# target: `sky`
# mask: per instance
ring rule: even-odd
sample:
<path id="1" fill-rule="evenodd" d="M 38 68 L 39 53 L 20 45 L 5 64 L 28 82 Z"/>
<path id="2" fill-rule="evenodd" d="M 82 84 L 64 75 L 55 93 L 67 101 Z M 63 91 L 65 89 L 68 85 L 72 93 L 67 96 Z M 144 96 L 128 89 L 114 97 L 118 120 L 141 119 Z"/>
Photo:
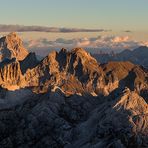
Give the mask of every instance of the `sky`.
<path id="1" fill-rule="evenodd" d="M 147 20 L 148 12 L 148 0 L 1 0 L 0 9 L 0 16 L 2 24 L 10 24 L 33 25 L 49 26 L 60 27 L 68 27 L 89 28 L 101 28 L 117 30 L 141 30 L 148 31 L 148 18 Z"/>
<path id="2" fill-rule="evenodd" d="M 98 29 L 111 30 L 106 32 L 105 31 L 99 32 L 90 32 L 68 33 L 69 35 L 62 33 L 54 34 L 56 33 L 31 33 L 29 34 L 24 32 L 20 35 L 25 39 L 29 37 L 30 40 L 37 38 L 37 39 L 41 38 L 45 38 L 51 40 L 53 35 L 54 41 L 58 38 L 70 39 L 71 38 L 76 39 L 88 38 L 102 36 L 114 36 L 129 37 L 128 40 L 143 42 L 147 43 L 148 39 L 148 18 L 147 20 L 148 12 L 148 0 L 0 0 L 0 24 L 7 25 L 15 25 L 34 26 L 59 27 L 71 28 L 94 29 Z"/>

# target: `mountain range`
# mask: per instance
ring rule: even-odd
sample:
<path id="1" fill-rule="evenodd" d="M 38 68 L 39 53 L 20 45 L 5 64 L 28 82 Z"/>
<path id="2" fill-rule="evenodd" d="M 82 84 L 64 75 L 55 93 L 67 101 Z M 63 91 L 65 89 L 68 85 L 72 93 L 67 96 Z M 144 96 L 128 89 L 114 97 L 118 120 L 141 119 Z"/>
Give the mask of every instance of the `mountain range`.
<path id="1" fill-rule="evenodd" d="M 145 66 L 148 62 L 144 61 L 144 56 L 142 63 L 145 67 L 139 65 L 140 56 L 145 47 L 131 51 L 129 55 L 124 51 L 121 55 L 126 58 L 116 61 L 115 60 L 107 62 L 102 60 L 103 57 L 97 55 L 97 60 L 82 48 L 75 48 L 70 51 L 63 48 L 58 52 L 56 51 L 52 51 L 40 61 L 37 58 L 35 53 L 30 52 L 23 46 L 23 42 L 16 33 L 11 33 L 0 39 L 0 50 L 1 54 L 0 71 L 0 141 L 0 147 L 48 147 L 57 148 L 61 147 L 70 148 L 88 148 L 92 147 L 96 148 L 113 147 L 148 147 L 148 71 Z M 129 61 L 130 56 L 137 59 L 137 63 Z M 137 56 L 131 56 L 133 54 Z"/>
<path id="2" fill-rule="evenodd" d="M 144 66 L 144 67 L 148 68 L 148 47 L 146 46 L 141 46 L 133 50 L 128 50 L 128 49 L 121 51 L 123 52 L 115 53 L 114 52 L 108 53 L 104 53 L 102 52 L 103 53 L 93 54 L 93 55 L 96 59 L 102 63 L 105 63 L 111 61 L 129 61 L 135 64 Z"/>

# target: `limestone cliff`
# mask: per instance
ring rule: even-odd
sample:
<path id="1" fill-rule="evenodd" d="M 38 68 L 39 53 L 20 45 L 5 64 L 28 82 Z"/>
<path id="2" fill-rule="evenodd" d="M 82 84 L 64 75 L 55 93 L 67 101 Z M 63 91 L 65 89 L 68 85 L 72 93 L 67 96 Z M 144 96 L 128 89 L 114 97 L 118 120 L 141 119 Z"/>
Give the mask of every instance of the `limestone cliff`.
<path id="1" fill-rule="evenodd" d="M 10 60 L 7 60 L 9 59 L 3 61 L 2 63 L 1 61 L 0 68 L 0 84 L 3 88 L 7 88 L 9 90 L 15 90 L 20 88 L 24 86 L 22 85 L 25 85 L 23 80 L 23 76 L 20 68 L 20 63 L 14 58 Z"/>
<path id="2" fill-rule="evenodd" d="M 21 40 L 17 34 L 13 32 L 13 33 L 8 34 L 8 35 L 1 38 L 0 39 L 0 50 L 1 54 L 0 56 L 0 60 L 2 60 L 6 58 L 10 59 L 15 58 L 20 61 L 24 59 L 28 54 L 28 51 L 24 48 L 22 40 Z"/>

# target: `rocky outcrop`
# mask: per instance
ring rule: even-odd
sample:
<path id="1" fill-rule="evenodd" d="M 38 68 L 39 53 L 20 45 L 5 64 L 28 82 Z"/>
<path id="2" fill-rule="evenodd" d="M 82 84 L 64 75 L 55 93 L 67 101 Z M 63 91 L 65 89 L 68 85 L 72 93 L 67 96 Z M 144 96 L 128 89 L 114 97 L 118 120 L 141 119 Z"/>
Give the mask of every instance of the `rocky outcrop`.
<path id="1" fill-rule="evenodd" d="M 65 93 L 66 94 L 71 94 L 80 93 L 80 94 L 89 92 L 93 94 L 96 87 L 98 83 L 99 86 L 102 83 L 104 83 L 100 81 L 103 79 L 103 72 L 101 68 L 99 66 L 96 60 L 89 55 L 85 50 L 80 48 L 76 48 L 69 52 L 64 49 L 63 49 L 59 52 L 54 51 L 51 53 L 40 62 L 34 69 L 30 70 L 27 71 L 25 75 L 26 80 L 29 81 L 29 85 L 36 86 L 41 86 L 46 90 L 49 86 L 53 88 L 53 87 L 57 86 L 61 88 Z"/>
<path id="2" fill-rule="evenodd" d="M 123 90 L 126 86 L 132 90 L 136 90 L 140 93 L 141 90 L 148 90 L 148 85 L 147 81 L 148 73 L 139 66 L 133 64 L 129 62 L 109 62 L 105 64 L 100 64 L 93 58 L 85 50 L 80 48 L 76 48 L 71 51 L 67 51 L 66 49 L 62 49 L 60 52 L 53 51 L 38 64 L 34 69 L 28 70 L 25 74 L 26 81 L 29 82 L 28 86 L 37 86 L 35 89 L 36 92 L 47 92 L 48 88 L 52 89 L 55 87 L 61 88 L 63 92 L 68 95 L 75 94 L 84 94 L 89 93 L 95 95 L 103 94 L 104 95 L 108 95 L 116 89 Z"/>
<path id="3" fill-rule="evenodd" d="M 21 39 L 20 39 L 16 33 L 12 33 L 8 34 L 8 35 L 1 38 L 0 39 L 0 53 L 1 51 L 0 59 L 1 61 L 5 59 L 6 58 L 10 59 L 15 58 L 20 61 L 24 59 L 28 54 L 28 52 L 24 47 Z"/>
<path id="4" fill-rule="evenodd" d="M 117 89 L 121 89 L 121 90 L 125 88 L 126 87 L 130 88 L 130 90 L 137 90 L 139 92 L 144 89 L 145 90 L 147 90 L 148 88 L 148 75 L 147 71 L 146 71 L 139 66 L 137 65 L 135 65 L 130 62 L 109 62 L 105 64 L 102 64 L 101 67 L 102 67 L 106 77 L 105 77 L 107 84 L 106 86 L 109 91 L 110 89 L 110 92 L 116 88 Z"/>
<path id="5" fill-rule="evenodd" d="M 78 148 L 101 147 L 99 148 L 108 147 L 148 147 L 147 139 L 148 141 L 148 106 L 144 99 L 135 92 L 130 91 L 128 89 L 121 93 L 118 97 L 114 98 L 110 97 L 103 97 L 81 96 L 75 95 L 67 97 L 58 89 L 54 92 L 50 92 L 43 94 L 34 94 L 29 90 L 25 89 L 13 92 L 9 91 L 5 91 L 3 98 L 0 102 L 0 145 L 2 147 L 48 147 L 53 147 L 57 148 L 61 147 L 70 148 Z"/>
<path id="6" fill-rule="evenodd" d="M 97 106 L 90 114 L 88 118 L 85 122 L 79 124 L 76 129 L 78 135 L 74 141 L 66 146 L 66 147 L 70 148 L 70 147 L 74 148 L 75 147 L 101 147 L 99 148 L 108 147 L 147 147 L 147 143 L 148 137 L 147 138 L 148 130 L 148 123 L 147 125 L 148 117 L 148 106 L 144 99 L 142 98 L 136 93 L 129 90 L 125 90 L 119 97 L 115 98 L 114 99 L 114 100 L 106 101 L 100 105 Z"/>
<path id="7" fill-rule="evenodd" d="M 13 58 L 14 59 L 9 60 L 9 59 L 3 61 L 0 65 L 0 83 L 1 87 L 6 88 L 9 90 L 15 90 L 20 88 L 24 86 L 23 85 L 25 86 L 25 82 L 22 80 L 24 79 L 20 68 L 20 64 L 17 60 Z"/>

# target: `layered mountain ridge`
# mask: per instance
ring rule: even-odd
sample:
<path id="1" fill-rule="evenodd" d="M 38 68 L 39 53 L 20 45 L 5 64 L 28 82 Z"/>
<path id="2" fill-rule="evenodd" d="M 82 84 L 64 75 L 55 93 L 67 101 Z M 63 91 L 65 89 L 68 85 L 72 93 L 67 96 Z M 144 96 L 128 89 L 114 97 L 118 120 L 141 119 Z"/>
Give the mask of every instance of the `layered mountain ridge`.
<path id="1" fill-rule="evenodd" d="M 116 90 L 121 91 L 126 87 L 132 90 L 136 90 L 139 94 L 142 92 L 146 92 L 148 88 L 148 75 L 147 71 L 143 68 L 137 65 L 135 65 L 129 62 L 110 62 L 103 64 L 98 63 L 91 55 L 81 48 L 76 48 L 70 51 L 63 48 L 60 52 L 54 51 L 48 54 L 43 60 L 39 62 L 36 57 L 35 53 L 30 53 L 23 47 L 21 39 L 17 35 L 16 33 L 11 33 L 7 36 L 2 38 L 9 38 L 9 42 L 11 43 L 11 48 L 6 49 L 12 51 L 16 51 L 16 44 L 21 46 L 17 46 L 19 53 L 12 56 L 8 58 L 8 56 L 6 53 L 6 58 L 2 60 L 0 68 L 0 78 L 1 80 L 0 85 L 4 88 L 9 90 L 13 90 L 28 87 L 32 89 L 36 93 L 44 93 L 50 90 L 55 90 L 55 88 L 59 88 L 63 91 L 65 95 L 80 94 L 78 95 L 90 94 L 94 96 L 101 95 L 108 95 L 112 92 Z M 24 48 L 27 54 L 24 55 Z M 4 45 L 8 43 L 3 42 Z M 18 57 L 20 53 L 21 57 Z M 18 60 L 22 58 L 24 60 Z"/>
<path id="2" fill-rule="evenodd" d="M 64 93 L 68 95 L 73 94 L 80 94 L 89 93 L 95 95 L 102 94 L 107 95 L 114 90 L 120 88 L 124 89 L 126 86 L 132 90 L 136 89 L 139 92 L 144 89 L 148 89 L 147 76 L 148 78 L 148 73 L 139 66 L 133 64 L 129 62 L 109 62 L 105 64 L 100 64 L 88 53 L 84 49 L 76 48 L 71 51 L 67 51 L 66 49 L 62 49 L 58 52 L 54 51 L 52 52 L 40 62 L 36 58 L 35 53 L 28 53 L 27 56 L 23 55 L 24 51 L 24 47 L 23 49 L 19 49 L 22 58 L 19 57 L 19 53 L 16 57 L 15 56 L 16 60 L 10 59 L 8 63 L 3 64 L 3 67 L 0 67 L 1 73 L 1 78 L 3 82 L 2 85 L 10 91 L 13 86 L 18 86 L 18 88 L 31 87 L 35 91 L 39 93 L 42 92 L 46 92 L 50 89 L 54 89 L 54 87 L 60 87 Z M 14 34 L 15 33 L 8 35 L 10 39 L 13 38 Z M 13 80 L 13 76 L 16 76 L 16 81 Z M 14 38 L 20 38 L 16 37 L 16 33 Z M 24 60 L 19 60 L 19 59 L 23 59 Z"/>
<path id="3" fill-rule="evenodd" d="M 54 148 L 64 147 L 69 148 L 76 147 L 80 148 L 101 147 L 148 147 L 148 104 L 148 71 L 144 68 L 128 61 L 124 62 L 117 62 L 100 63 L 82 48 L 74 48 L 73 50 L 69 51 L 63 48 L 59 52 L 55 51 L 50 52 L 47 56 L 40 61 L 37 60 L 35 53 L 30 53 L 24 48 L 21 40 L 16 33 L 12 33 L 7 36 L 0 39 L 1 51 L 2 56 L 0 64 L 0 138 L 0 147 L 56 147 Z M 9 39 L 9 43 L 3 39 Z"/>
<path id="4" fill-rule="evenodd" d="M 97 54 L 93 54 L 93 55 L 96 59 L 102 63 L 112 61 L 129 61 L 135 64 L 141 65 L 147 68 L 148 68 L 148 47 L 146 46 L 141 46 L 133 50 L 131 50 L 127 49 L 122 51 L 118 53 L 113 52 L 109 53 L 104 53 L 102 52 Z"/>

